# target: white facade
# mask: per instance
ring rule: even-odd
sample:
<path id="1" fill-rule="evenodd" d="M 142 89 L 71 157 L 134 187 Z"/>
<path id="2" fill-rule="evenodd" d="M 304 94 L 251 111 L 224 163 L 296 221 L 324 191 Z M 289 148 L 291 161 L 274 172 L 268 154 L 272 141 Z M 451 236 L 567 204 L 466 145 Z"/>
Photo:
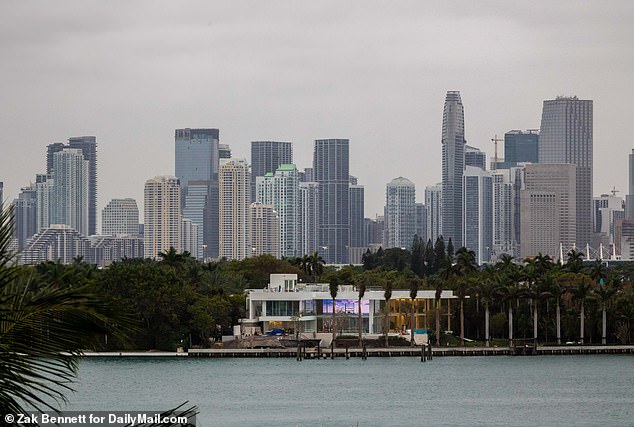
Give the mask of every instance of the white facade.
<path id="1" fill-rule="evenodd" d="M 491 174 L 479 167 L 471 166 L 466 166 L 463 175 L 463 218 L 462 222 L 463 226 L 462 241 L 466 248 L 475 252 L 476 258 L 476 262 L 480 265 L 490 261 L 490 256 L 493 246 L 493 180 Z"/>
<path id="2" fill-rule="evenodd" d="M 144 192 L 145 209 L 144 216 L 144 247 L 146 258 L 157 258 L 159 253 L 168 251 L 172 247 L 177 251 L 181 250 L 181 236 L 182 226 L 181 222 L 180 185 L 179 180 L 173 176 L 159 176 L 146 181 Z"/>
<path id="3" fill-rule="evenodd" d="M 416 218 L 415 185 L 409 180 L 399 176 L 386 185 L 385 224 L 385 238 L 384 242 L 385 248 L 391 248 L 393 247 L 410 249 L 416 232 Z"/>
<path id="4" fill-rule="evenodd" d="M 280 218 L 272 205 L 267 205 L 257 202 L 250 204 L 250 219 L 251 229 L 250 242 L 251 256 L 257 256 L 267 254 L 279 258 L 280 256 Z"/>
<path id="5" fill-rule="evenodd" d="M 250 195 L 251 190 L 249 165 L 245 159 L 222 160 L 219 170 L 219 254 L 221 258 L 241 260 L 249 256 L 251 251 L 249 245 L 249 217 Z"/>
<path id="6" fill-rule="evenodd" d="M 139 234 L 139 211 L 137 205 L 136 200 L 129 198 L 123 199 L 112 199 L 105 207 L 102 211 L 102 235 L 111 236 L 125 235 L 132 236 Z"/>
<path id="7" fill-rule="evenodd" d="M 181 252 L 189 252 L 192 257 L 196 259 L 202 259 L 202 255 L 199 251 L 203 249 L 200 244 L 200 236 L 202 233 L 202 228 L 197 224 L 188 218 L 182 218 L 181 243 Z"/>
<path id="8" fill-rule="evenodd" d="M 296 327 L 303 333 L 323 333 L 330 332 L 332 327 L 332 300 L 327 283 L 310 284 L 298 283 L 296 274 L 271 274 L 270 283 L 267 288 L 247 290 L 247 318 L 241 323 L 260 324 L 263 331 L 275 328 L 292 329 Z M 361 309 L 363 335 L 378 335 L 384 332 L 385 308 L 384 291 L 367 289 L 359 307 L 358 300 L 358 289 L 351 285 L 341 285 L 335 303 L 335 309 L 338 314 L 337 330 L 356 334 L 358 330 L 358 314 Z M 394 290 L 392 294 L 390 315 L 391 332 L 402 332 L 406 324 L 409 325 L 411 301 L 408 290 Z M 434 325 L 434 319 L 431 313 L 435 297 L 435 290 L 419 290 L 416 301 L 415 329 L 424 329 L 426 325 Z M 450 300 L 455 299 L 452 291 L 443 290 L 441 294 L 443 309 Z M 407 312 L 399 313 L 399 307 L 407 307 Z"/>
<path id="9" fill-rule="evenodd" d="M 53 154 L 53 178 L 54 182 L 51 200 L 50 223 L 68 225 L 86 237 L 89 231 L 89 161 L 85 160 L 81 149 L 65 148 Z"/>
<path id="10" fill-rule="evenodd" d="M 427 186 L 425 189 L 425 202 L 426 216 L 427 238 L 431 240 L 433 244 L 442 234 L 442 183 L 431 186 Z"/>
<path id="11" fill-rule="evenodd" d="M 319 241 L 319 184 L 316 182 L 303 182 L 299 184 L 300 198 L 300 254 L 311 254 L 318 251 Z"/>

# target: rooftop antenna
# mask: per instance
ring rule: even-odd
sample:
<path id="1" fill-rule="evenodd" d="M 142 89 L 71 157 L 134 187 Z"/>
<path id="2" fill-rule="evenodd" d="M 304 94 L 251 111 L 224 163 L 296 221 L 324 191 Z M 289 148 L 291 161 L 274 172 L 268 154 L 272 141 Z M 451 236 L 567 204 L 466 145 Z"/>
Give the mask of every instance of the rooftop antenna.
<path id="1" fill-rule="evenodd" d="M 617 191 L 614 185 L 612 191 L 611 189 L 612 196 L 616 196 L 616 193 L 620 192 L 618 189 Z"/>

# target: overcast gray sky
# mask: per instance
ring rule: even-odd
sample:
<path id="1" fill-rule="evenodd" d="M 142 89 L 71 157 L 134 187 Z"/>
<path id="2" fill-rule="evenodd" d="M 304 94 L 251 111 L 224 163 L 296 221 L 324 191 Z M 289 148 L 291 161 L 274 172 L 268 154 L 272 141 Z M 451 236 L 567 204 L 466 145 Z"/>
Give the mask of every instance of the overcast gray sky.
<path id="1" fill-rule="evenodd" d="M 460 90 L 465 109 L 466 139 L 493 157 L 492 136 L 513 129 L 540 128 L 542 100 L 566 94 L 594 100 L 594 194 L 607 193 L 614 185 L 624 195 L 627 191 L 627 155 L 634 146 L 631 129 L 634 93 L 634 1 L 619 1 L 319 1 L 55 1 L 3 0 L 0 5 L 0 181 L 5 181 L 5 198 L 12 198 L 45 167 L 45 145 L 64 141 L 70 136 L 97 135 L 99 147 L 99 211 L 113 197 L 133 197 L 142 205 L 144 181 L 150 177 L 174 173 L 174 128 L 218 127 L 222 142 L 231 145 L 234 157 L 250 158 L 250 141 L 267 139 L 293 141 L 295 161 L 301 169 L 311 165 L 314 138 L 350 138 L 350 170 L 366 188 L 366 217 L 382 212 L 387 181 L 401 175 L 415 182 L 419 202 L 424 198 L 424 187 L 440 181 L 442 109 L 446 90 Z"/>

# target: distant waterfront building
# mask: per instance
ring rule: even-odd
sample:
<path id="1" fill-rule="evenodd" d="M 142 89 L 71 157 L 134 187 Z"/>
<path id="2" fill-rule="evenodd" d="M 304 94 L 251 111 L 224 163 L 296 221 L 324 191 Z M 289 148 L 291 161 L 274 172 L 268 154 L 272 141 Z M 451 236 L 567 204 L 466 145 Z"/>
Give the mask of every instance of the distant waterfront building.
<path id="1" fill-rule="evenodd" d="M 200 230 L 198 224 L 188 218 L 183 217 L 181 221 L 181 246 L 180 250 L 183 252 L 188 252 L 192 258 L 202 260 L 204 255 L 201 253 L 204 249 L 200 244 Z"/>
<path id="2" fill-rule="evenodd" d="M 548 255 L 555 259 L 560 259 L 560 243 L 563 248 L 564 255 L 575 246 L 576 218 L 576 166 L 571 164 L 539 164 L 525 164 L 525 188 L 521 192 L 521 236 L 520 240 L 521 258 L 532 257 L 539 254 Z"/>
<path id="3" fill-rule="evenodd" d="M 415 185 L 408 178 L 398 177 L 387 184 L 386 189 L 385 221 L 386 225 L 384 247 L 389 248 L 395 247 L 400 248 L 411 249 L 413 238 L 416 232 Z"/>
<path id="4" fill-rule="evenodd" d="M 53 208 L 54 199 L 53 198 L 54 180 L 49 176 L 45 174 L 38 174 L 36 177 L 35 189 L 36 193 L 36 231 L 49 227 L 51 223 L 51 215 Z"/>
<path id="5" fill-rule="evenodd" d="M 384 224 L 384 215 L 377 215 L 375 219 L 369 218 L 365 218 L 365 229 L 366 241 L 368 246 L 383 246 Z"/>
<path id="6" fill-rule="evenodd" d="M 299 184 L 300 202 L 300 234 L 300 255 L 308 255 L 319 251 L 319 184 L 315 182 L 303 182 Z"/>
<path id="7" fill-rule="evenodd" d="M 72 149 L 77 149 L 81 150 L 84 160 L 88 162 L 88 194 L 87 198 L 88 212 L 88 226 L 85 235 L 92 235 L 96 234 L 97 212 L 97 180 L 98 176 L 97 169 L 97 144 L 95 136 L 82 136 L 78 137 L 72 137 L 68 139 L 68 147 Z"/>
<path id="8" fill-rule="evenodd" d="M 554 100 L 544 100 L 539 140 L 539 163 L 567 163 L 576 165 L 576 235 L 574 239 L 577 246 L 582 248 L 591 243 L 592 227 L 593 167 L 593 102 L 589 100 L 581 100 L 576 97 L 558 97 Z"/>
<path id="9" fill-rule="evenodd" d="M 462 240 L 465 247 L 470 250 L 474 250 L 478 265 L 489 262 L 493 246 L 493 179 L 490 173 L 479 167 L 471 166 L 466 166 L 463 177 L 463 233 Z"/>
<path id="10" fill-rule="evenodd" d="M 29 265 L 37 264 L 48 261 L 58 261 L 64 264 L 69 264 L 73 262 L 75 258 L 82 257 L 84 262 L 91 264 L 94 263 L 94 254 L 89 240 L 73 228 L 64 224 L 54 224 L 48 228 L 42 229 L 30 239 L 27 246 L 19 255 L 19 263 Z"/>
<path id="11" fill-rule="evenodd" d="M 223 258 L 240 260 L 250 256 L 249 239 L 249 213 L 251 186 L 250 182 L 251 174 L 246 159 L 231 159 L 222 161 L 219 171 L 219 235 L 220 239 L 219 256 Z"/>
<path id="12" fill-rule="evenodd" d="M 232 154 L 230 146 L 227 144 L 220 144 L 218 145 L 219 153 L 219 159 L 230 159 Z"/>
<path id="13" fill-rule="evenodd" d="M 182 217 L 181 212 L 181 188 L 178 178 L 171 176 L 158 176 L 146 181 L 144 192 L 145 209 L 144 214 L 144 249 L 146 257 L 156 259 L 159 253 L 168 251 L 172 247 L 177 251 L 181 250 Z"/>
<path id="14" fill-rule="evenodd" d="M 507 169 L 516 166 L 520 163 L 539 163 L 539 134 L 537 130 L 529 130 L 525 131 L 517 130 L 512 130 L 505 133 L 504 138 L 504 161 L 497 164 L 497 169 Z"/>
<path id="15" fill-rule="evenodd" d="M 76 230 L 84 236 L 88 236 L 90 231 L 89 215 L 90 211 L 89 206 L 90 199 L 89 195 L 90 161 L 85 159 L 81 149 L 66 148 L 53 154 L 53 184 L 50 202 L 50 224 L 65 224 Z"/>
<path id="16" fill-rule="evenodd" d="M 306 168 L 304 169 L 303 182 L 315 182 L 314 176 L 314 172 L 313 168 Z"/>
<path id="17" fill-rule="evenodd" d="M 15 223 L 14 228 L 14 236 L 16 240 L 17 249 L 21 250 L 27 246 L 28 239 L 38 232 L 37 225 L 37 206 L 36 189 L 34 185 L 22 188 L 17 198 L 13 200 L 14 218 Z"/>
<path id="18" fill-rule="evenodd" d="M 350 221 L 350 239 L 349 246 L 352 248 L 365 248 L 367 245 L 365 240 L 364 221 L 364 193 L 365 191 L 364 186 L 356 184 L 351 184 L 349 187 Z"/>
<path id="19" fill-rule="evenodd" d="M 462 246 L 462 199 L 463 195 L 462 180 L 465 162 L 465 149 L 464 110 L 459 91 L 449 91 L 446 95 L 443 114 L 442 139 L 442 233 L 445 242 L 452 240 L 455 249 Z"/>
<path id="20" fill-rule="evenodd" d="M 427 242 L 427 227 L 426 208 L 423 203 L 415 203 L 416 221 L 416 235 L 423 240 L 423 244 Z"/>
<path id="21" fill-rule="evenodd" d="M 219 207 L 218 172 L 221 155 L 219 140 L 219 130 L 215 128 L 184 128 L 175 130 L 175 173 L 181 185 L 181 207 L 184 217 L 190 219 L 199 227 L 199 242 L 197 251 L 200 257 L 205 256 L 216 258 L 219 253 L 218 211 Z M 230 155 L 230 150 L 227 145 L 222 152 L 222 156 Z"/>
<path id="22" fill-rule="evenodd" d="M 267 205 L 257 202 L 251 204 L 249 209 L 250 221 L 250 256 L 257 256 L 266 254 L 279 258 L 281 257 L 280 243 L 281 239 L 280 232 L 280 218 L 272 205 Z"/>
<path id="23" fill-rule="evenodd" d="M 122 199 L 112 199 L 105 207 L 102 212 L 102 235 L 107 236 L 120 236 L 122 235 L 135 236 L 139 234 L 139 211 L 137 205 L 136 200 L 128 198 Z"/>
<path id="24" fill-rule="evenodd" d="M 626 199 L 625 218 L 629 220 L 630 219 L 634 219 L 634 148 L 628 156 L 629 175 L 628 178 L 628 194 L 626 195 Z"/>
<path id="25" fill-rule="evenodd" d="M 114 262 L 117 262 L 123 259 L 144 259 L 143 238 L 137 235 L 125 235 L 113 236 L 96 235 L 88 237 L 94 252 L 94 263 L 99 266 L 104 267 L 108 266 Z"/>
<path id="26" fill-rule="evenodd" d="M 314 177 L 315 181 L 319 183 L 319 200 L 320 254 L 327 264 L 346 264 L 350 233 L 349 196 L 349 139 L 322 139 L 315 140 L 313 161 Z"/>
<path id="27" fill-rule="evenodd" d="M 293 164 L 292 142 L 268 141 L 251 141 L 251 147 L 252 194 L 251 201 L 256 201 L 256 189 L 257 177 L 261 177 L 268 173 L 274 173 L 283 164 Z"/>
<path id="28" fill-rule="evenodd" d="M 472 166 L 477 167 L 483 170 L 486 170 L 486 153 L 475 147 L 467 145 L 465 147 L 465 166 Z"/>
<path id="29" fill-rule="evenodd" d="M 519 247 L 520 241 L 520 193 L 524 180 L 524 167 L 513 167 L 509 169 L 498 169 L 492 173 L 493 183 L 493 243 L 492 262 L 497 262 L 502 254 L 507 254 L 516 258 L 520 257 Z"/>
<path id="30" fill-rule="evenodd" d="M 603 238 L 601 243 L 612 244 L 615 242 L 615 222 L 620 219 L 624 219 L 624 202 L 622 198 L 614 195 L 603 194 L 599 197 L 593 198 L 593 232 L 600 234 Z"/>
<path id="31" fill-rule="evenodd" d="M 442 183 L 431 186 L 427 186 L 425 189 L 425 203 L 427 227 L 427 239 L 435 243 L 438 237 L 442 236 Z"/>

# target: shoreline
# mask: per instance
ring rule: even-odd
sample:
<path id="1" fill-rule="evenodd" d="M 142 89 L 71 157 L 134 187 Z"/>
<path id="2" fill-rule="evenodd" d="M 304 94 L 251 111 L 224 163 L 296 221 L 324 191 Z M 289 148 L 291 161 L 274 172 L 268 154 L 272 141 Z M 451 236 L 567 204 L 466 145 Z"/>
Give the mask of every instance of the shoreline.
<path id="1" fill-rule="evenodd" d="M 222 358 L 261 358 L 274 357 L 310 359 L 341 357 L 419 357 L 424 360 L 431 359 L 435 356 L 441 357 L 454 356 L 458 357 L 471 356 L 553 355 L 581 355 L 620 354 L 634 354 L 634 345 L 578 345 L 574 346 L 561 346 L 513 347 L 433 347 L 431 357 L 428 350 L 423 354 L 421 347 L 405 347 L 367 348 L 364 355 L 363 349 L 358 347 L 342 348 L 335 348 L 332 355 L 330 348 L 307 348 L 299 351 L 295 348 L 243 349 L 194 349 L 184 352 L 129 351 L 113 352 L 85 352 L 82 357 L 141 357 Z"/>

